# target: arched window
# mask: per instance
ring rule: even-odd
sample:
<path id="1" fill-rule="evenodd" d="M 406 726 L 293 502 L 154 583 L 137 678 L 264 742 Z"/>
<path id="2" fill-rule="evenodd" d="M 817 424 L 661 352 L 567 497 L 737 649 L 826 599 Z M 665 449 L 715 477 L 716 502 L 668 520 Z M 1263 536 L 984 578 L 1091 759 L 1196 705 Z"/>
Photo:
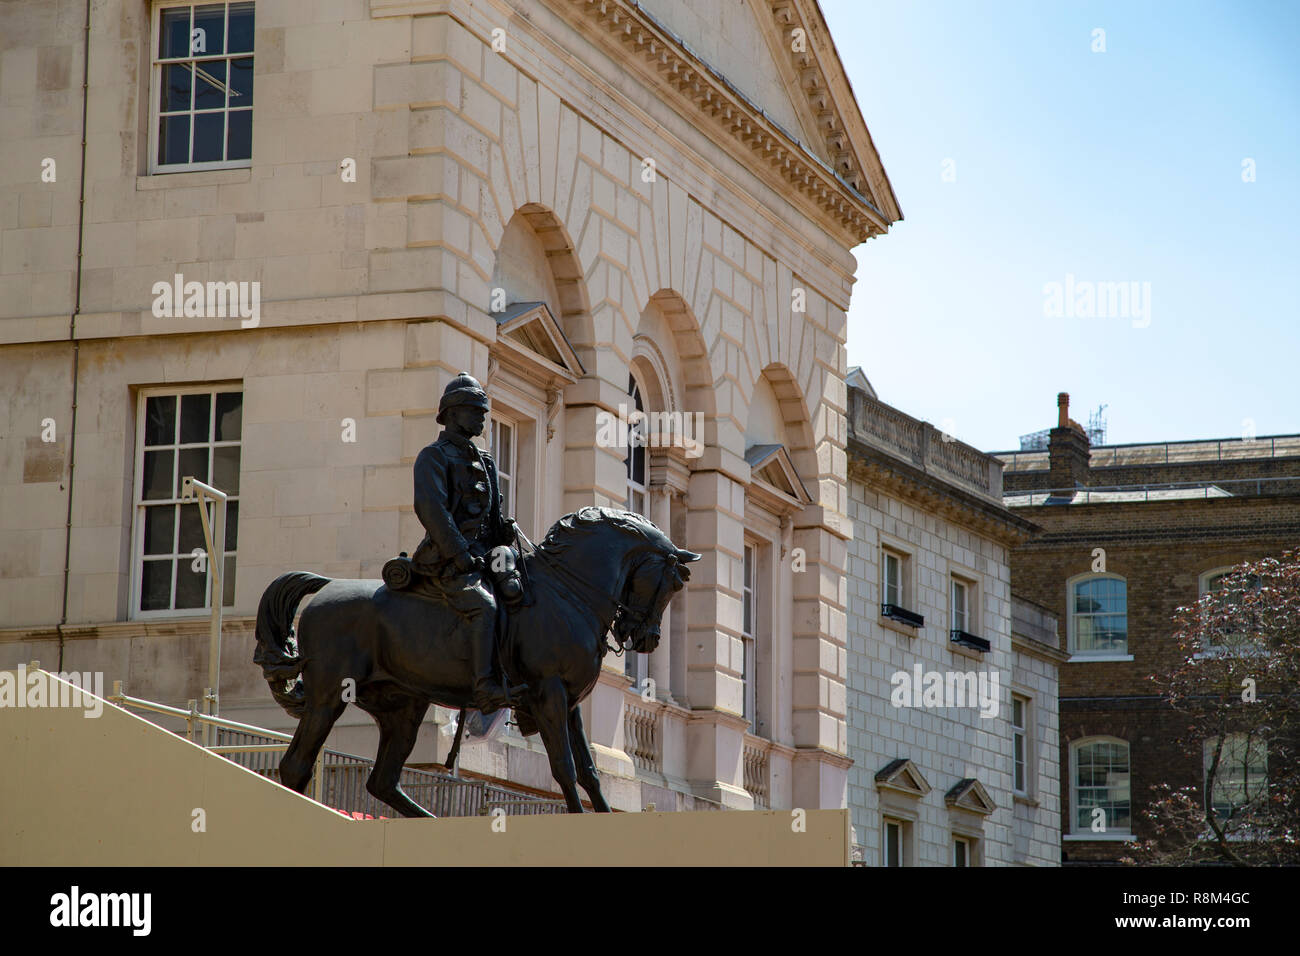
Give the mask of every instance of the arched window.
<path id="1" fill-rule="evenodd" d="M 1130 750 L 1128 742 L 1112 737 L 1083 738 L 1071 744 L 1071 833 L 1088 836 L 1095 833 L 1101 838 L 1131 834 L 1130 767 Z"/>
<path id="2" fill-rule="evenodd" d="M 1204 609 L 1207 618 L 1205 651 L 1210 652 L 1222 652 L 1232 648 L 1245 652 L 1252 650 L 1252 637 L 1248 627 L 1241 627 L 1249 610 L 1233 611 L 1233 607 L 1241 602 L 1247 591 L 1261 588 L 1262 582 L 1256 575 L 1249 575 L 1243 580 L 1232 581 L 1232 586 L 1227 586 L 1237 567 L 1221 567 L 1203 573 L 1199 577 L 1199 597 L 1209 594 L 1216 595 L 1216 600 L 1209 603 Z M 1223 614 L 1227 620 L 1214 625 L 1208 618 Z"/>
<path id="3" fill-rule="evenodd" d="M 648 517 L 647 448 L 648 430 L 641 388 L 635 377 L 629 372 L 628 396 L 631 400 L 628 417 L 628 452 L 625 461 L 627 477 L 627 490 L 626 509 Z"/>
<path id="4" fill-rule="evenodd" d="M 1084 575 L 1070 580 L 1068 584 L 1068 617 L 1069 649 L 1074 656 L 1104 658 L 1128 655 L 1127 636 L 1127 581 L 1119 575 L 1102 573 Z"/>
<path id="5" fill-rule="evenodd" d="M 1222 737 L 1222 745 L 1217 737 L 1205 740 L 1203 751 L 1203 789 L 1207 800 L 1220 820 L 1230 819 L 1244 807 L 1260 798 L 1267 786 L 1267 744 L 1261 737 L 1251 734 L 1233 733 Z M 1214 767 L 1214 780 L 1210 780 L 1211 767 Z"/>

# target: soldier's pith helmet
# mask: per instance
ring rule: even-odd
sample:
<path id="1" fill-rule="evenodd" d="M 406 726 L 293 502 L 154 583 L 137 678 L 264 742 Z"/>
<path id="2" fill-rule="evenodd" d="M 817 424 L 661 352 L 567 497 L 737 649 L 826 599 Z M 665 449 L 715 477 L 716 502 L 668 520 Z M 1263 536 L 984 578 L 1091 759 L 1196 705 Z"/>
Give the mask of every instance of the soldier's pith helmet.
<path id="1" fill-rule="evenodd" d="M 476 407 L 488 411 L 490 407 L 487 394 L 478 381 L 466 372 L 461 371 L 446 387 L 440 401 L 438 414 L 435 420 L 440 424 L 445 424 L 444 417 L 448 410 L 455 407 L 466 406 Z"/>

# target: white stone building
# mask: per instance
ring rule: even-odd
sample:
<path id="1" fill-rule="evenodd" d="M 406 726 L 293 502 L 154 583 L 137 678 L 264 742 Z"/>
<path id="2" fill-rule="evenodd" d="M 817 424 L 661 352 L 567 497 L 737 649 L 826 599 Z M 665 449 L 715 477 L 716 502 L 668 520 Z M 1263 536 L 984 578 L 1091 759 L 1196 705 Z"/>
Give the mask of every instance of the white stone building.
<path id="1" fill-rule="evenodd" d="M 258 0 L 251 2 L 16 0 L 0 12 L 0 664 L 36 659 L 125 681 L 129 693 L 177 704 L 201 694 L 206 667 L 206 575 L 190 556 L 203 543 L 194 505 L 178 500 L 178 479 L 195 473 L 231 492 L 221 712 L 262 726 L 288 727 L 252 663 L 252 618 L 265 585 L 286 569 L 375 578 L 385 560 L 421 539 L 411 506 L 413 457 L 439 432 L 433 417 L 444 383 L 464 368 L 486 383 L 495 403 L 490 442 L 507 478 L 508 509 L 535 541 L 562 514 L 588 504 L 633 505 L 703 556 L 650 661 L 609 660 L 585 719 L 614 806 L 843 807 L 849 778 L 845 560 L 852 532 L 846 471 L 845 321 L 858 245 L 902 217 L 815 1 L 753 0 L 702 6 L 679 0 Z M 701 416 L 702 447 L 629 450 L 597 443 L 600 415 L 633 406 Z M 552 784 L 538 745 L 510 738 L 466 751 L 465 767 L 541 789 Z M 376 734 L 357 711 L 337 726 L 329 745 L 369 756 Z M 412 760 L 430 762 L 447 749 L 444 737 L 424 733 Z M 243 297 L 237 317 L 214 292 Z M 161 301 L 176 281 L 186 302 Z"/>
<path id="2" fill-rule="evenodd" d="M 849 374 L 849 497 L 855 533 L 849 548 L 849 753 L 854 761 L 848 787 L 859 862 L 869 866 L 1058 865 L 1060 860 L 1057 666 L 1063 659 L 1052 614 L 1012 594 L 1009 550 L 1034 527 L 1002 506 L 1001 462 L 879 401 L 860 369 Z"/>

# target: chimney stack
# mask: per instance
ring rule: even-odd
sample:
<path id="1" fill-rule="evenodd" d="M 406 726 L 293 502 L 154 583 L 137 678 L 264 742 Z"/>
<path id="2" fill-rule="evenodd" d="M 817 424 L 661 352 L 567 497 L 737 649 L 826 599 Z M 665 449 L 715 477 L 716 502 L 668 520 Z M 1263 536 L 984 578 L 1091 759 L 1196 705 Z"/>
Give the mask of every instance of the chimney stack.
<path id="1" fill-rule="evenodd" d="M 1069 418 L 1069 393 L 1062 392 L 1057 395 L 1058 415 L 1058 425 L 1049 432 L 1049 479 L 1051 487 L 1057 489 L 1070 489 L 1088 485 L 1090 469 L 1090 441 L 1084 429 Z"/>

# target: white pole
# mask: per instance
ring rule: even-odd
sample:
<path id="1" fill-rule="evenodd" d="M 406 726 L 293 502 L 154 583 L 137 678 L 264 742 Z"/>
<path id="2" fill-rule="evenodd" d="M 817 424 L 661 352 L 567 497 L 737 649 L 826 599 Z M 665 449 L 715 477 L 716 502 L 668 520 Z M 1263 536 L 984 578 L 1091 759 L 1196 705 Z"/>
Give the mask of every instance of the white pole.
<path id="1" fill-rule="evenodd" d="M 182 499 L 197 497 L 207 553 L 210 585 L 210 639 L 208 669 L 208 685 L 205 691 L 205 712 L 211 716 L 219 715 L 219 691 L 225 534 L 227 494 L 192 477 L 184 477 L 182 485 Z M 205 722 L 203 736 L 205 747 L 214 741 L 215 729 Z M 209 499 L 215 504 L 210 522 L 207 504 Z M 216 528 L 211 528 L 211 522 L 215 522 Z"/>

